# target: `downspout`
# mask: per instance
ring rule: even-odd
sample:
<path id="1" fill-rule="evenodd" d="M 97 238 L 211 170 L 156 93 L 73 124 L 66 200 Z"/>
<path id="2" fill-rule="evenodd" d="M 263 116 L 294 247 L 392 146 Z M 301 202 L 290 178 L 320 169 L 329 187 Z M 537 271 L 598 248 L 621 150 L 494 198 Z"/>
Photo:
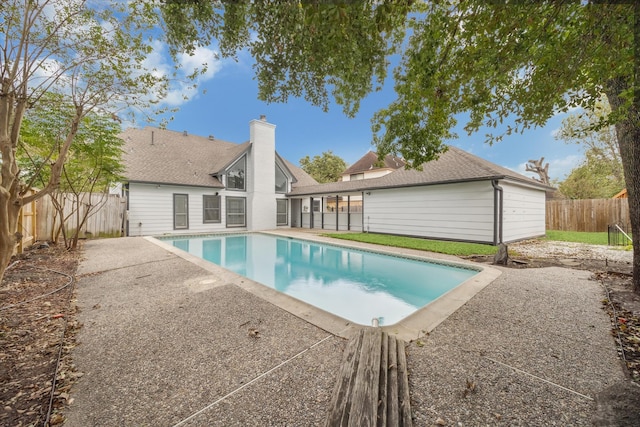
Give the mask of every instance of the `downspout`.
<path id="1" fill-rule="evenodd" d="M 123 214 L 123 222 L 124 226 L 123 228 L 124 234 L 125 236 L 129 236 L 129 217 L 130 195 L 130 191 L 129 193 L 130 184 L 128 181 L 127 183 L 123 185 L 123 190 L 124 194 L 126 197 L 126 202 L 125 211 Z"/>
<path id="2" fill-rule="evenodd" d="M 365 215 L 364 210 L 365 202 L 364 197 L 365 199 L 365 194 L 363 190 L 362 193 L 362 200 L 361 207 L 362 211 L 361 215 L 362 219 L 362 232 L 365 233 Z"/>
<path id="3" fill-rule="evenodd" d="M 497 245 L 503 242 L 503 188 L 498 184 L 499 180 L 491 180 L 492 187 L 494 188 L 494 229 L 493 244 Z"/>
<path id="4" fill-rule="evenodd" d="M 351 222 L 350 201 L 350 195 L 348 195 L 347 198 L 347 230 L 350 231 L 351 229 Z"/>
<path id="5" fill-rule="evenodd" d="M 336 231 L 339 231 L 339 208 L 338 210 L 339 203 L 338 201 L 339 195 L 336 195 Z"/>

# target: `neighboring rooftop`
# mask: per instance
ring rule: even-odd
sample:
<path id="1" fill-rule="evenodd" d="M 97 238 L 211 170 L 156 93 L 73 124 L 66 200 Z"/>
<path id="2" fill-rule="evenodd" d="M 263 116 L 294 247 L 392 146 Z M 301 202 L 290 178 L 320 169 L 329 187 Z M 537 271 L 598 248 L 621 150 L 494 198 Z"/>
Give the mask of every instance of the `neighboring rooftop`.
<path id="1" fill-rule="evenodd" d="M 376 169 L 390 169 L 395 170 L 404 167 L 405 163 L 401 158 L 390 155 L 386 155 L 383 162 L 379 162 L 377 154 L 371 151 L 369 151 L 359 160 L 344 171 L 341 175 L 346 175 L 368 171 Z"/>

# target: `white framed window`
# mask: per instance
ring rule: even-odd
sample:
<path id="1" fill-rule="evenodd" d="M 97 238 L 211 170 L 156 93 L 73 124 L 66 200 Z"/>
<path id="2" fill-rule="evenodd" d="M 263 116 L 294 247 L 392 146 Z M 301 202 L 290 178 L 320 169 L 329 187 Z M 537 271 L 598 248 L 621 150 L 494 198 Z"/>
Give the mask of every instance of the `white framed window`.
<path id="1" fill-rule="evenodd" d="M 203 223 L 221 223 L 221 208 L 220 210 L 221 197 L 218 195 L 203 195 Z"/>
<path id="2" fill-rule="evenodd" d="M 279 165 L 275 164 L 275 193 L 286 193 L 288 189 L 288 180 L 286 175 Z"/>
<path id="3" fill-rule="evenodd" d="M 246 190 L 246 156 L 244 156 L 236 162 L 227 170 L 226 177 L 226 188 L 232 190 L 239 190 L 243 191 Z"/>
<path id="4" fill-rule="evenodd" d="M 276 221 L 277 225 L 288 225 L 288 199 L 276 199 L 277 207 Z"/>
<path id="5" fill-rule="evenodd" d="M 189 229 L 188 212 L 188 194 L 173 194 L 173 203 L 174 229 Z"/>
<path id="6" fill-rule="evenodd" d="M 320 199 L 317 199 L 313 200 L 313 212 L 321 212 L 321 201 Z"/>
<path id="7" fill-rule="evenodd" d="M 226 197 L 226 227 L 242 227 L 246 226 L 246 198 L 242 197 Z"/>
<path id="8" fill-rule="evenodd" d="M 350 180 L 360 180 L 364 179 L 364 173 L 357 173 L 355 174 L 351 174 L 350 176 Z"/>

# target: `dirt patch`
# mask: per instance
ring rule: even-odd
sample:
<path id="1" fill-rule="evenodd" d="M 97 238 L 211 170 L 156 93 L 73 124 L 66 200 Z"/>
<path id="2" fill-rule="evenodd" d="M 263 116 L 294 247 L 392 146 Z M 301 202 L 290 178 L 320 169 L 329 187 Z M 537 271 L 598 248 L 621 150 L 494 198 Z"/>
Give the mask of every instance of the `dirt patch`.
<path id="1" fill-rule="evenodd" d="M 72 298 L 74 286 L 73 277 L 77 268 L 79 252 L 69 252 L 53 245 L 49 247 L 38 245 L 13 259 L 0 286 L 0 401 L 4 403 L 0 409 L 0 425 L 22 426 L 41 425 L 54 425 L 62 423 L 63 419 L 57 412 L 68 399 L 68 392 L 75 377 L 70 351 L 74 344 L 74 336 L 79 326 L 76 321 Z"/>

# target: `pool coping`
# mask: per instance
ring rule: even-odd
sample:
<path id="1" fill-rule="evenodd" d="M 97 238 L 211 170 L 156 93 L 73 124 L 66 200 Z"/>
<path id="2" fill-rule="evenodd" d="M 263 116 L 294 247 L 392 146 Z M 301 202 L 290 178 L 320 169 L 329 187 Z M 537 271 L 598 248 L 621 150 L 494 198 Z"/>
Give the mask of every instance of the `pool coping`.
<path id="1" fill-rule="evenodd" d="M 417 340 L 427 334 L 468 301 L 502 274 L 500 270 L 480 264 L 464 261 L 456 257 L 428 252 L 401 248 L 381 247 L 377 245 L 343 240 L 338 243 L 333 239 L 318 235 L 279 229 L 256 232 L 283 237 L 288 237 L 336 246 L 374 252 L 392 256 L 415 259 L 477 270 L 479 272 L 430 303 L 419 309 L 395 324 L 382 326 L 383 330 L 405 341 Z M 194 264 L 215 275 L 217 279 L 212 279 L 203 284 L 210 288 L 231 284 L 235 285 L 334 335 L 347 338 L 355 331 L 367 326 L 358 324 L 288 295 L 184 251 L 165 242 L 160 238 L 183 237 L 183 235 L 170 236 L 144 237 L 144 239 L 161 247 L 169 252 Z M 188 237 L 203 237 L 209 235 L 221 235 L 238 234 L 237 232 L 189 234 Z"/>

